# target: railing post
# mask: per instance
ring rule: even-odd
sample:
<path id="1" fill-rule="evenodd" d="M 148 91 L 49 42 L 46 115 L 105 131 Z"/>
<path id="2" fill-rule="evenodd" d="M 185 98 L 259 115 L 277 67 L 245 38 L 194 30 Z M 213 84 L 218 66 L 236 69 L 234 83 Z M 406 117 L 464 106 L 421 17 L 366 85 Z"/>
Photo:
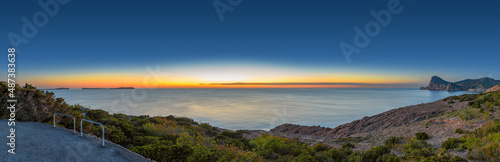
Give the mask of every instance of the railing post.
<path id="1" fill-rule="evenodd" d="M 73 118 L 74 126 L 74 132 L 76 135 L 76 121 L 75 117 L 70 115 L 58 113 L 54 113 L 53 116 L 53 124 L 55 128 L 55 117 L 56 115 L 60 115 L 64 116 L 71 117 Z"/>
<path id="2" fill-rule="evenodd" d="M 81 129 L 81 135 L 79 136 L 83 136 L 83 129 L 82 125 L 83 121 L 92 122 L 90 123 L 99 124 L 102 128 L 102 144 L 103 148 L 105 146 L 104 142 L 105 144 L 104 139 L 104 126 L 100 123 L 85 119 L 82 119 L 80 123 Z"/>

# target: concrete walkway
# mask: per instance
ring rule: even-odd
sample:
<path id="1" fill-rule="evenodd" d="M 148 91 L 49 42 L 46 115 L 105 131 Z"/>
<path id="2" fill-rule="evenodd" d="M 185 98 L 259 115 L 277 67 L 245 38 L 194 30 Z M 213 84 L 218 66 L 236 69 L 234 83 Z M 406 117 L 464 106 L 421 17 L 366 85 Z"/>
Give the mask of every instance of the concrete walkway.
<path id="1" fill-rule="evenodd" d="M 0 161 L 17 161 L 38 161 L 42 162 L 49 161 L 65 161 L 76 162 L 99 161 L 132 161 L 136 162 L 145 161 L 151 161 L 138 154 L 130 151 L 117 144 L 112 143 L 108 141 L 105 142 L 105 147 L 102 147 L 102 140 L 96 138 L 88 135 L 80 137 L 80 133 L 74 134 L 72 129 L 61 128 L 59 127 L 54 128 L 52 125 L 30 122 L 16 122 L 15 129 L 15 146 L 15 155 L 7 152 L 10 149 L 9 142 L 10 127 L 7 120 L 0 120 Z"/>

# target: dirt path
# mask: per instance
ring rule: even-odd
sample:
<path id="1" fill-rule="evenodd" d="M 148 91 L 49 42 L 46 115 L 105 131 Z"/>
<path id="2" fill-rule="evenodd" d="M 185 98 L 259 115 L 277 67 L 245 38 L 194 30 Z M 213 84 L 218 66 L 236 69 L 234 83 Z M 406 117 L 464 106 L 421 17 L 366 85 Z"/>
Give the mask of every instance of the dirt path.
<path id="1" fill-rule="evenodd" d="M 119 145 L 106 141 L 105 143 L 105 147 L 102 147 L 102 141 L 94 137 L 87 135 L 80 137 L 80 133 L 74 134 L 72 130 L 58 127 L 55 128 L 51 125 L 32 122 L 16 122 L 15 131 L 16 140 L 15 155 L 6 151 L 11 148 L 7 144 L 9 140 L 9 130 L 11 127 L 7 125 L 7 120 L 0 120 L 0 161 L 39 161 L 43 162 L 48 161 L 69 161 L 74 162 L 97 161 L 139 161 L 149 161 L 149 160 L 136 153 L 130 151 Z"/>

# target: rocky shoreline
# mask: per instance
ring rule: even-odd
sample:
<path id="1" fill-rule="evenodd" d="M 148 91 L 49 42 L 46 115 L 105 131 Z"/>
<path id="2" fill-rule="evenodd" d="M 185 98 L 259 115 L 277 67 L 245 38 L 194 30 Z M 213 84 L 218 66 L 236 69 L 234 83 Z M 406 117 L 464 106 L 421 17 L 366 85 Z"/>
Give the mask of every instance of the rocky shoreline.
<path id="1" fill-rule="evenodd" d="M 435 101 L 437 102 L 408 106 L 391 110 L 372 116 L 353 121 L 353 122 L 341 125 L 334 128 L 329 128 L 317 126 L 304 126 L 289 124 L 283 124 L 271 130 L 271 132 L 278 132 L 296 134 L 312 135 L 324 137 L 337 138 L 342 138 L 347 137 L 353 134 L 387 128 L 394 127 L 419 121 L 440 115 L 446 112 L 451 112 L 457 108 L 451 107 L 445 103 L 440 101 Z"/>
<path id="2" fill-rule="evenodd" d="M 456 128 L 468 131 L 472 131 L 482 126 L 486 121 L 482 119 L 476 119 L 472 121 L 463 121 L 456 116 L 450 116 L 450 114 L 456 113 L 469 107 L 467 101 L 461 102 L 457 100 L 453 102 L 442 99 L 434 102 L 408 106 L 394 109 L 372 116 L 366 117 L 332 128 L 317 126 L 306 126 L 294 124 L 282 124 L 268 131 L 260 130 L 246 130 L 244 136 L 249 139 L 253 139 L 263 134 L 268 134 L 290 138 L 295 138 L 312 145 L 320 142 L 335 147 L 340 147 L 342 142 L 337 141 L 345 141 L 345 139 L 354 140 L 356 145 L 356 150 L 367 150 L 374 146 L 382 145 L 384 140 L 392 136 L 411 137 L 418 132 L 426 132 L 435 138 L 428 140 L 430 144 L 436 147 L 440 147 L 441 143 L 448 138 L 459 138 L 461 135 L 455 133 Z M 487 90 L 489 92 L 500 90 L 500 84 Z M 466 155 L 461 152 L 452 153 L 463 157 Z M 500 115 L 498 112 L 494 117 L 500 120 Z"/>

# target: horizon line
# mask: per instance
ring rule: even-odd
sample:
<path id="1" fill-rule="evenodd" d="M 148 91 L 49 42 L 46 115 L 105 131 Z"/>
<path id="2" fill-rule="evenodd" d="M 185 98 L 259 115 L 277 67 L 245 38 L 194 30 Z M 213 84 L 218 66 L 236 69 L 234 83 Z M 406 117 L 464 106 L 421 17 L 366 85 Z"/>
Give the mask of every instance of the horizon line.
<path id="1" fill-rule="evenodd" d="M 342 82 L 276 82 L 272 83 L 260 82 L 230 82 L 226 83 L 202 83 L 187 85 L 163 85 L 155 87 L 145 86 L 128 86 L 108 87 L 102 87 L 98 86 L 88 87 L 68 87 L 60 86 L 62 87 L 40 86 L 45 90 L 54 90 L 66 88 L 69 89 L 120 89 L 120 87 L 126 87 L 136 89 L 269 89 L 292 88 L 417 88 L 425 84 L 421 84 L 397 83 L 364 83 Z"/>

